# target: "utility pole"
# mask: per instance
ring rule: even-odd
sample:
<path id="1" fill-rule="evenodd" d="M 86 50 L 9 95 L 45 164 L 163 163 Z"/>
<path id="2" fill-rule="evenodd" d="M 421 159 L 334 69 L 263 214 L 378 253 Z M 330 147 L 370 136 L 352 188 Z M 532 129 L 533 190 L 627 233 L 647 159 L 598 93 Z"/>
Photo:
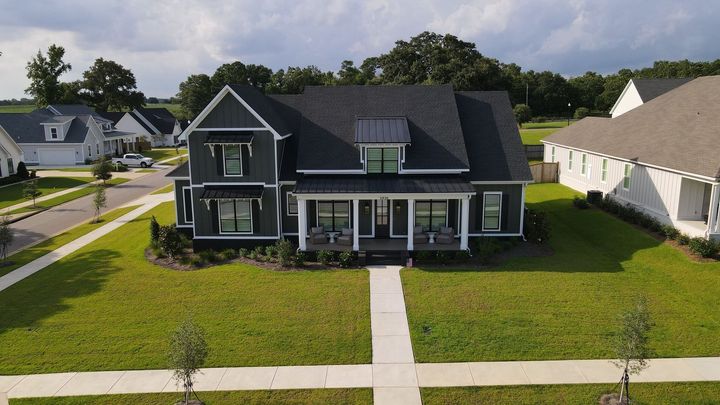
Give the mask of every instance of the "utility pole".
<path id="1" fill-rule="evenodd" d="M 525 105 L 529 106 L 529 85 L 526 81 L 526 96 Z"/>

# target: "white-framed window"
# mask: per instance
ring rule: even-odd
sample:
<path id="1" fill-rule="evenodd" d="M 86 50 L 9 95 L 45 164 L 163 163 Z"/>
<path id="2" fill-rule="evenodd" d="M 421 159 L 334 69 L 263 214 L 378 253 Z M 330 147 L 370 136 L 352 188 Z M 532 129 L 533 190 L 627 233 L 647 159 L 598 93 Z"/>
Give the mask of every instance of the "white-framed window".
<path id="1" fill-rule="evenodd" d="M 252 217 L 251 200 L 218 200 L 219 210 L 220 233 L 252 233 Z"/>
<path id="2" fill-rule="evenodd" d="M 424 231 L 439 231 L 439 227 L 447 226 L 448 207 L 447 200 L 431 200 L 429 201 L 416 201 L 415 206 L 415 226 L 422 226 Z"/>
<path id="3" fill-rule="evenodd" d="M 297 216 L 298 214 L 298 202 L 296 196 L 291 192 L 287 192 L 286 195 L 287 215 L 290 216 Z"/>
<path id="4" fill-rule="evenodd" d="M 601 173 L 601 182 L 605 183 L 607 180 L 608 163 L 608 159 L 607 158 L 603 158 L 602 160 Z"/>
<path id="5" fill-rule="evenodd" d="M 552 146 L 551 149 L 551 163 L 554 163 L 556 158 L 556 151 L 555 146 Z"/>
<path id="6" fill-rule="evenodd" d="M 350 228 L 350 216 L 349 201 L 317 201 L 317 224 L 324 227 L 325 231 L 334 231 L 338 232 L 345 228 Z"/>
<path id="7" fill-rule="evenodd" d="M 587 175 L 587 154 L 583 153 L 581 156 L 581 175 Z"/>
<path id="8" fill-rule="evenodd" d="M 395 147 L 389 147 L 387 148 L 366 148 L 366 166 L 368 174 L 393 173 L 398 173 L 399 167 L 399 149 Z"/>
<path id="9" fill-rule="evenodd" d="M 93 145 L 87 145 L 88 155 L 88 156 L 92 156 L 92 148 L 91 146 Z"/>
<path id="10" fill-rule="evenodd" d="M 55 127 L 51 127 L 50 130 L 50 135 L 51 139 L 58 139 L 58 129 Z"/>
<path id="11" fill-rule="evenodd" d="M 502 192 L 483 192 L 483 212 L 482 231 L 499 231 L 501 227 L 502 196 Z"/>
<path id="12" fill-rule="evenodd" d="M 183 199 L 183 203 L 184 219 L 185 223 L 193 223 L 192 191 L 191 187 L 183 187 L 182 190 Z"/>
<path id="13" fill-rule="evenodd" d="M 223 145 L 224 174 L 227 176 L 243 176 L 242 167 L 242 160 L 241 145 Z"/>
<path id="14" fill-rule="evenodd" d="M 568 154 L 568 171 L 571 172 L 572 172 L 573 168 L 573 152 L 571 149 Z"/>
<path id="15" fill-rule="evenodd" d="M 632 165 L 626 163 L 624 166 L 623 187 L 625 190 L 629 190 L 631 185 Z"/>
<path id="16" fill-rule="evenodd" d="M 14 163 L 12 158 L 8 157 L 7 160 L 8 171 L 9 175 L 15 174 L 15 168 Z"/>

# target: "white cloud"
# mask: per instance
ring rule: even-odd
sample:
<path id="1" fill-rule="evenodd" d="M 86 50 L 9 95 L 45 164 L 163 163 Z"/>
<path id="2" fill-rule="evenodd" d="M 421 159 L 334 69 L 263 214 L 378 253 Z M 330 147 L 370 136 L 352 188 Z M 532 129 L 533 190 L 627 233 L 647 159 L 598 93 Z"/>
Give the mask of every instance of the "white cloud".
<path id="1" fill-rule="evenodd" d="M 486 33 L 498 34 L 506 30 L 511 21 L 515 12 L 520 5 L 519 1 L 503 0 L 464 3 L 458 6 L 455 11 L 444 17 L 439 16 L 430 23 L 430 28 L 438 32 L 445 33 L 450 33 L 462 37 L 474 37 Z"/>

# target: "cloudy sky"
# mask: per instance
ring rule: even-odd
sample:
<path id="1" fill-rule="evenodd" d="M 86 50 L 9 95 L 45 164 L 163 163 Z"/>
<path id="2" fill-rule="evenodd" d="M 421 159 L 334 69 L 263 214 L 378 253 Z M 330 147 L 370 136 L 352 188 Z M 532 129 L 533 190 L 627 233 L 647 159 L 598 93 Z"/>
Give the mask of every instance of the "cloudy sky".
<path id="1" fill-rule="evenodd" d="M 274 69 L 314 64 L 325 70 L 336 70 L 343 59 L 352 59 L 358 64 L 365 58 L 387 51 L 397 39 L 405 39 L 425 30 L 455 34 L 465 40 L 475 42 L 482 53 L 505 62 L 516 62 L 526 69 L 551 70 L 570 76 L 592 70 L 604 73 L 613 72 L 622 67 L 643 67 L 658 59 L 712 60 L 720 57 L 720 1 L 714 0 L 482 0 L 474 1 L 452 0 L 291 0 L 287 1 L 257 0 L 218 1 L 140 0 L 106 1 L 53 0 L 37 1 L 0 0 L 0 99 L 23 97 L 28 84 L 24 65 L 34 53 L 52 43 L 60 44 L 67 49 L 66 60 L 74 67 L 62 80 L 75 80 L 98 56 L 114 60 L 135 72 L 139 89 L 149 96 L 167 97 L 176 93 L 178 84 L 192 73 L 212 73 L 219 64 L 235 60 L 265 65 Z"/>

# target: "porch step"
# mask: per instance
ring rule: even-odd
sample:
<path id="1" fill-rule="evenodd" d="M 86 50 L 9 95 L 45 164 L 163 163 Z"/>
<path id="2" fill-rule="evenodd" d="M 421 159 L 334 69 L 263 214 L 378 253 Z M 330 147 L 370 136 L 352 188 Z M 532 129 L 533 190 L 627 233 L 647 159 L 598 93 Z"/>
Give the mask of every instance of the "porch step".
<path id="1" fill-rule="evenodd" d="M 388 265 L 405 265 L 407 260 L 407 251 L 365 251 L 363 256 L 367 265 L 379 264 Z"/>

